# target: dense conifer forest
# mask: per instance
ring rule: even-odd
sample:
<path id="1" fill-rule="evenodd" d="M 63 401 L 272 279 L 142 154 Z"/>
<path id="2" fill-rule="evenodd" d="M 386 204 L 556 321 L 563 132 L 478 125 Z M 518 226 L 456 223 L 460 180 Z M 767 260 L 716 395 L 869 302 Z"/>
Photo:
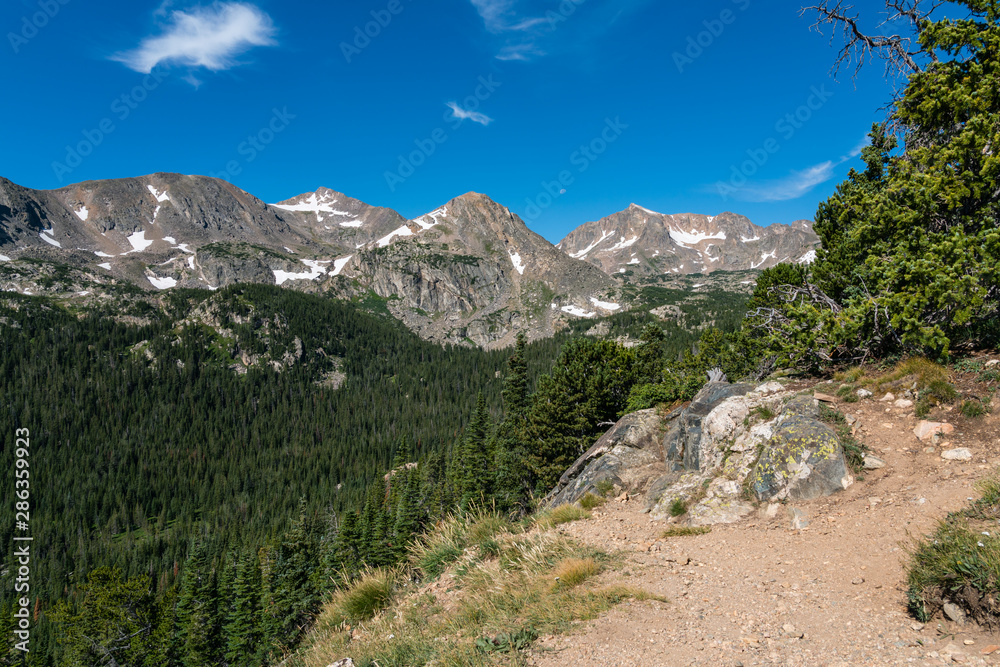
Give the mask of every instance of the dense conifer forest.
<path id="1" fill-rule="evenodd" d="M 34 622 L 29 665 L 270 665 L 301 636 L 323 595 L 369 566 L 391 564 L 401 558 L 410 537 L 446 513 L 488 502 L 513 515 L 526 513 L 566 467 L 625 409 L 633 388 L 656 380 L 666 360 L 689 357 L 709 323 L 732 327 L 741 319 L 742 297 L 723 297 L 710 314 L 699 304 L 685 306 L 686 321 L 662 322 L 645 313 L 623 313 L 608 321 L 608 337 L 639 335 L 645 343 L 636 348 L 582 334 L 595 325 L 589 321 L 552 338 L 498 352 L 434 345 L 421 340 L 370 303 L 349 303 L 272 287 L 238 286 L 219 292 L 173 291 L 155 299 L 128 293 L 102 306 L 79 307 L 41 298 L 5 295 L 0 305 L 0 377 L 3 484 L 13 484 L 13 435 L 18 428 L 30 429 Z M 13 572 L 6 571 L 0 596 L 3 626 L 13 627 Z M 0 539 L 12 545 L 13 524 L 0 526 Z M 0 664 L 20 664 L 8 643 Z M 656 293 L 650 301 L 686 296 Z"/>

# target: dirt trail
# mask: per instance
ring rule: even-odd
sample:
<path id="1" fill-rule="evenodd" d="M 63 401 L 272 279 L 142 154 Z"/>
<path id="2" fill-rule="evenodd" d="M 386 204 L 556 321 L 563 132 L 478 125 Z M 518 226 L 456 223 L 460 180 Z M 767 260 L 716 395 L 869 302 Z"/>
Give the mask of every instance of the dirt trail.
<path id="1" fill-rule="evenodd" d="M 606 583 L 622 583 L 665 596 L 671 602 L 628 602 L 597 620 L 581 624 L 575 634 L 543 638 L 531 658 L 538 667 L 577 665 L 641 666 L 708 665 L 731 666 L 780 665 L 825 666 L 938 665 L 945 664 L 1000 665 L 1000 652 L 983 655 L 991 646 L 1000 644 L 1000 635 L 977 628 L 936 620 L 923 627 L 906 613 L 905 546 L 909 535 L 922 535 L 932 530 L 938 520 L 978 496 L 974 483 L 1000 465 L 1000 416 L 994 414 L 973 425 L 954 415 L 957 432 L 930 454 L 912 433 L 917 420 L 912 411 L 873 401 L 836 407 L 860 419 L 859 439 L 888 464 L 834 497 L 777 507 L 777 516 L 756 515 L 740 524 L 714 527 L 709 535 L 660 539 L 667 523 L 651 521 L 639 501 L 612 501 L 596 511 L 593 519 L 564 526 L 564 532 L 601 549 L 624 554 L 625 568 L 603 576 Z M 944 462 L 939 453 L 948 446 L 967 447 L 975 454 L 972 463 Z M 811 523 L 805 530 L 790 530 L 790 509 L 803 510 Z"/>

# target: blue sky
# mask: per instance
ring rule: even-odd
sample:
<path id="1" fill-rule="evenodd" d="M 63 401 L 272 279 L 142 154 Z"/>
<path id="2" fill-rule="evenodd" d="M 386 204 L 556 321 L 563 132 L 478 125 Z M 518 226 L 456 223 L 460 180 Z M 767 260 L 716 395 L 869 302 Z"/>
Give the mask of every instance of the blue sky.
<path id="1" fill-rule="evenodd" d="M 5 130 L 0 155 L 0 175 L 31 188 L 49 189 L 85 180 L 133 176 L 163 171 L 220 176 L 271 203 L 325 186 L 414 218 L 467 191 L 485 192 L 526 219 L 532 228 L 555 243 L 579 224 L 619 211 L 632 202 L 666 213 L 736 211 L 763 225 L 812 217 L 819 203 L 859 160 L 855 153 L 890 94 L 879 67 L 870 67 L 857 82 L 829 77 L 836 49 L 798 16 L 798 4 L 740 0 L 687 3 L 647 0 L 367 0 L 319 3 L 265 0 L 254 2 L 11 0 L 0 9 L 0 79 L 7 94 L 0 115 Z M 883 3 L 861 0 L 857 8 L 876 22 Z"/>

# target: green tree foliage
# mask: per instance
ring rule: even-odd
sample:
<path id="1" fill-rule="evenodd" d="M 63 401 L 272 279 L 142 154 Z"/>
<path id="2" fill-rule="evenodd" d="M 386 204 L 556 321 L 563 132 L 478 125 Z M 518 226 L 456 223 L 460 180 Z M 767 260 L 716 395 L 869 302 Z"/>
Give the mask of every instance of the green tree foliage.
<path id="1" fill-rule="evenodd" d="M 771 347 L 793 363 L 810 362 L 809 349 L 820 351 L 820 362 L 910 351 L 940 358 L 957 347 L 995 345 L 1000 334 L 1000 184 L 1000 155 L 1000 94 L 997 83 L 1000 72 L 1000 4 L 994 1 L 970 0 L 950 3 L 939 19 L 922 21 L 917 37 L 926 66 L 909 76 L 903 95 L 894 104 L 888 122 L 872 129 L 870 146 L 862 152 L 867 168 L 862 172 L 852 171 L 830 199 L 819 206 L 815 229 L 824 243 L 811 273 L 816 290 L 801 292 L 783 306 L 779 318 L 760 323 L 769 328 Z"/>
<path id="2" fill-rule="evenodd" d="M 173 618 L 166 600 L 158 601 L 154 595 L 149 576 L 139 576 L 126 579 L 119 568 L 99 568 L 90 573 L 87 583 L 79 588 L 81 599 L 75 610 L 65 600 L 58 605 L 54 616 L 65 629 L 63 645 L 65 651 L 62 665 L 69 667 L 116 664 L 154 667 L 169 664 L 168 650 Z"/>
<path id="3" fill-rule="evenodd" d="M 634 351 L 614 342 L 588 339 L 575 339 L 565 346 L 551 374 L 541 378 L 527 417 L 526 440 L 529 448 L 528 463 L 536 480 L 536 488 L 543 492 L 551 488 L 570 464 L 588 448 L 607 425 L 616 422 L 625 405 L 635 380 L 636 368 Z"/>

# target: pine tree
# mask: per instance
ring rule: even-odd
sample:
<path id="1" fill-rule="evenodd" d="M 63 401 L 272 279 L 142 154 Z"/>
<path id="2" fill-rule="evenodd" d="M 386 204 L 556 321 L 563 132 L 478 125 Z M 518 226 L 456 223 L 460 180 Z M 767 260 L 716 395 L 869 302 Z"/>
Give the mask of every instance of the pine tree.
<path id="1" fill-rule="evenodd" d="M 460 491 L 460 507 L 466 509 L 476 502 L 482 502 L 490 492 L 490 482 L 491 472 L 489 466 L 491 458 L 488 448 L 489 418 L 484 395 L 480 392 L 477 399 L 477 405 L 474 415 L 467 428 L 461 451 L 458 482 Z"/>
<path id="2" fill-rule="evenodd" d="M 180 661 L 183 667 L 211 667 L 217 664 L 221 648 L 218 633 L 218 613 L 217 582 L 213 571 L 206 544 L 200 541 L 192 548 L 192 553 L 185 566 L 178 603 L 177 619 Z"/>
<path id="3" fill-rule="evenodd" d="M 226 640 L 224 656 L 230 667 L 250 667 L 257 664 L 256 658 L 260 637 L 261 574 L 257 559 L 251 550 L 242 555 L 236 565 L 231 590 L 231 605 L 226 616 L 223 629 Z"/>

